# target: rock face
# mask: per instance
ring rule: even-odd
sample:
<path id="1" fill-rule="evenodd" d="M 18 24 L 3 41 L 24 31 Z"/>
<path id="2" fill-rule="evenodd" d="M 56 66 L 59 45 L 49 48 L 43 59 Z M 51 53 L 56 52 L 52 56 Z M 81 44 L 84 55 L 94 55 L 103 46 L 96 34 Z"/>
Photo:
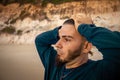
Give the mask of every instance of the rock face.
<path id="1" fill-rule="evenodd" d="M 50 3 L 45 7 L 41 7 L 40 5 L 36 5 L 28 4 L 21 5 L 18 3 L 11 4 L 4 6 L 1 3 L 0 6 L 0 44 L 9 44 L 13 43 L 18 44 L 33 44 L 34 42 L 35 36 L 44 31 L 52 29 L 57 26 L 60 26 L 66 19 L 71 18 L 75 19 L 76 21 L 76 24 L 79 24 L 79 22 L 77 22 L 77 20 L 81 19 L 84 16 L 91 16 L 92 19 L 94 24 L 98 25 L 96 26 L 101 26 L 106 27 L 112 30 L 115 30 L 120 31 L 120 2 L 119 0 L 115 0 L 111 1 L 107 0 L 96 1 L 92 1 L 86 0 L 88 1 L 83 1 L 71 2 L 55 5 Z"/>

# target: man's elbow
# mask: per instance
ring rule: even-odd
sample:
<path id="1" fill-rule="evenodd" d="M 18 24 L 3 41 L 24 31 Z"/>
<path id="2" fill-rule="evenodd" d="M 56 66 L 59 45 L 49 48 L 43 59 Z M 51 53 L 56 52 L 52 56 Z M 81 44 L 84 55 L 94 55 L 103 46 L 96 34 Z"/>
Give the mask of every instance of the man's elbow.
<path id="1" fill-rule="evenodd" d="M 40 35 L 38 35 L 36 36 L 34 42 L 35 40 L 35 45 L 39 45 L 38 44 L 40 41 Z"/>

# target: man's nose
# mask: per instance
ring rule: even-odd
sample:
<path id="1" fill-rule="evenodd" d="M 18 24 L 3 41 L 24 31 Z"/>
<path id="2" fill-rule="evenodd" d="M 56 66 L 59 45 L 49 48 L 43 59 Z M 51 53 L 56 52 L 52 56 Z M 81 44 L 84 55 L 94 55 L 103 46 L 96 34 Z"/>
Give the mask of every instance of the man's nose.
<path id="1" fill-rule="evenodd" d="M 55 45 L 56 48 L 60 48 L 61 50 L 62 46 L 63 48 L 61 40 L 58 40 L 58 41 Z"/>

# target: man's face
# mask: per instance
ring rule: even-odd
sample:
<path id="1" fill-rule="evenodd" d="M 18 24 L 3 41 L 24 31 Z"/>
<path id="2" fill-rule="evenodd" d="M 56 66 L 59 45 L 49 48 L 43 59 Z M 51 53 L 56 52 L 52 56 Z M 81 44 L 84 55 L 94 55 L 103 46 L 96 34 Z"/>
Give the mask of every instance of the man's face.
<path id="1" fill-rule="evenodd" d="M 64 24 L 60 30 L 59 31 L 59 35 L 60 39 L 59 40 L 55 45 L 57 49 L 57 57 L 56 57 L 59 62 L 65 63 L 69 62 L 73 60 L 79 56 L 80 56 L 81 52 L 82 52 L 83 42 L 82 37 L 73 25 L 68 24 Z"/>

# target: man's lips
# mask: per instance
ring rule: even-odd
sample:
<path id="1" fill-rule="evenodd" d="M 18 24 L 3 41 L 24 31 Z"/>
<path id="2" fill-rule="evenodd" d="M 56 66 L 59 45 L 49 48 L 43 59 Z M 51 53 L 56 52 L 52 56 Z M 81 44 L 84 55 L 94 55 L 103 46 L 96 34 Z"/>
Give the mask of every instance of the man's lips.
<path id="1" fill-rule="evenodd" d="M 57 53 L 60 57 L 62 54 L 63 53 L 57 52 Z"/>
<path id="2" fill-rule="evenodd" d="M 64 54 L 63 53 L 61 50 L 57 50 L 57 54 L 60 56 Z"/>

